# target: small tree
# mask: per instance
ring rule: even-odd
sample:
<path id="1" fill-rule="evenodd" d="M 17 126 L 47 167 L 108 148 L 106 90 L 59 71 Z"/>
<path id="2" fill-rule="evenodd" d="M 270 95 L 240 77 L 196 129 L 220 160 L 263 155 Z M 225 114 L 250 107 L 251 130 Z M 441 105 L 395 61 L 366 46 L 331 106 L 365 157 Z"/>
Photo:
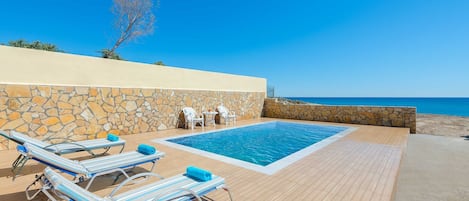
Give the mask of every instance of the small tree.
<path id="1" fill-rule="evenodd" d="M 9 41 L 8 44 L 9 46 L 34 49 L 49 51 L 58 52 L 63 52 L 62 50 L 58 49 L 59 48 L 55 45 L 47 43 L 43 43 L 39 41 L 35 41 L 31 43 L 29 43 L 26 41 L 22 39 L 18 39 L 20 40 Z"/>
<path id="2" fill-rule="evenodd" d="M 153 64 L 158 65 L 164 66 L 166 65 L 162 62 L 164 61 L 158 61 Z"/>
<path id="3" fill-rule="evenodd" d="M 113 0 L 114 3 L 112 9 L 113 14 L 116 16 L 115 22 L 115 26 L 119 33 L 119 37 L 116 41 L 112 48 L 107 50 L 108 54 L 103 54 L 104 58 L 113 58 L 111 57 L 104 57 L 105 56 L 114 55 L 115 50 L 122 44 L 127 41 L 132 41 L 141 36 L 144 36 L 153 33 L 153 26 L 155 19 L 152 10 L 153 6 L 153 2 L 150 0 Z"/>
<path id="4" fill-rule="evenodd" d="M 9 40 L 8 45 L 11 46 L 16 47 L 29 48 L 29 47 L 28 43 L 24 40 L 22 39 L 18 39 L 20 40 L 10 41 Z"/>
<path id="5" fill-rule="evenodd" d="M 125 60 L 116 53 L 114 52 L 112 52 L 108 49 L 104 49 L 98 52 L 102 53 L 101 54 L 101 57 L 104 58 L 119 60 Z"/>

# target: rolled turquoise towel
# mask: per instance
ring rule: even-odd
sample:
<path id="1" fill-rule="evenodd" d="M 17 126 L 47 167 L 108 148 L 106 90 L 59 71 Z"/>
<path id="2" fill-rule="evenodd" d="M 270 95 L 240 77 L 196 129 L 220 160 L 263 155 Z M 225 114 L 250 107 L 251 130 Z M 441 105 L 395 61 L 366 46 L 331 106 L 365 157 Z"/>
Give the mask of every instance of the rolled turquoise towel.
<path id="1" fill-rule="evenodd" d="M 118 141 L 119 139 L 120 138 L 116 135 L 109 133 L 107 136 L 107 140 L 112 141 Z"/>
<path id="2" fill-rule="evenodd" d="M 186 170 L 186 176 L 187 176 L 193 179 L 201 181 L 208 181 L 212 179 L 212 175 L 211 172 L 208 171 L 197 167 L 192 166 L 188 166 Z"/>
<path id="3" fill-rule="evenodd" d="M 138 152 L 143 154 L 146 155 L 150 155 L 155 153 L 156 151 L 156 149 L 152 146 L 144 144 L 140 144 L 137 149 Z"/>

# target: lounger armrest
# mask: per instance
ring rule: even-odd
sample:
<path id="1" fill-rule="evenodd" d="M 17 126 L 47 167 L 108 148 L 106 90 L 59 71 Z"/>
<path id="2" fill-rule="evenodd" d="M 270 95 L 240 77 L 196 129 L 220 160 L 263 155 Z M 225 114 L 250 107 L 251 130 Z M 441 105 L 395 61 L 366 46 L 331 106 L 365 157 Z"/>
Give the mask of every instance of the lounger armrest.
<path id="1" fill-rule="evenodd" d="M 9 140 L 11 139 L 9 134 L 2 130 L 0 130 L 0 135 L 4 137 Z"/>
<path id="2" fill-rule="evenodd" d="M 112 198 L 120 189 L 128 183 L 131 182 L 136 179 L 142 177 L 156 177 L 160 179 L 164 179 L 165 178 L 160 175 L 155 173 L 147 172 L 145 173 L 143 173 L 137 174 L 133 176 L 128 178 L 121 183 L 115 188 L 114 187 L 113 191 L 107 196 Z"/>
<path id="3" fill-rule="evenodd" d="M 49 138 L 43 139 L 42 141 L 50 142 L 52 145 L 52 142 L 50 141 L 55 140 L 62 140 L 62 144 L 64 142 L 77 142 L 77 141 L 72 139 L 59 137 L 51 137 Z"/>
<path id="4" fill-rule="evenodd" d="M 62 144 L 70 144 L 78 147 L 83 149 L 83 150 L 87 152 L 92 156 L 94 157 L 97 154 L 95 154 L 89 149 L 83 145 L 73 142 L 61 142 L 63 143 L 51 144 L 43 148 L 45 149 L 54 148 L 56 150 L 56 154 L 59 154 L 60 155 L 62 150 L 57 147 L 54 147 L 54 146 Z"/>
<path id="5" fill-rule="evenodd" d="M 0 135 L 7 139 L 8 140 L 14 141 L 15 143 L 19 144 L 23 144 L 23 142 L 21 142 L 12 138 L 11 137 L 8 133 L 2 130 L 0 130 Z"/>
<path id="6" fill-rule="evenodd" d="M 166 194 L 170 194 L 174 192 L 184 191 L 188 193 L 184 195 L 183 196 L 188 195 L 190 194 L 191 195 L 195 198 L 196 198 L 197 201 L 202 201 L 200 197 L 201 196 L 199 196 L 193 191 L 189 189 L 183 188 L 178 188 L 174 189 L 170 191 L 166 192 Z M 161 199 L 158 199 L 162 196 L 158 196 L 154 198 L 153 197 L 152 201 L 154 200 L 156 201 Z M 178 196 L 178 197 L 171 198 L 168 200 L 172 200 L 182 197 L 182 196 Z"/>

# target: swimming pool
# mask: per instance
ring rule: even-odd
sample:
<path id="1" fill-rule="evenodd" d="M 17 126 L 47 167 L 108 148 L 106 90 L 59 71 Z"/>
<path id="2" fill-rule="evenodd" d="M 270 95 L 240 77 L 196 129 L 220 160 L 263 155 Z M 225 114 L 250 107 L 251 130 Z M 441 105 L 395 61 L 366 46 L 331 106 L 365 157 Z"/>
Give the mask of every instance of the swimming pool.
<path id="1" fill-rule="evenodd" d="M 235 128 L 225 129 L 170 138 L 158 139 L 157 142 L 220 160 L 241 166 L 268 174 L 272 174 L 282 168 L 285 167 L 320 148 L 334 141 L 352 131 L 354 129 L 349 127 L 296 123 L 277 121 L 262 123 Z"/>

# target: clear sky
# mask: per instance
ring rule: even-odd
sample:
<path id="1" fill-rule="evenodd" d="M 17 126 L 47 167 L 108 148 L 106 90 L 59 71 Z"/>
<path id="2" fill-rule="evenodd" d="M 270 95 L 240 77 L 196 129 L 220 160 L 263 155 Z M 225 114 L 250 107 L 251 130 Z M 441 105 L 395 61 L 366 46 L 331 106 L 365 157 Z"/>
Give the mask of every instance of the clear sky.
<path id="1" fill-rule="evenodd" d="M 469 97 L 469 1 L 465 0 L 302 0 L 289 1 L 279 0 L 209 0 L 189 1 L 161 0 L 159 9 L 155 9 L 156 21 L 154 34 L 141 38 L 136 42 L 122 45 L 117 51 L 126 60 L 150 63 L 160 60 L 172 66 L 261 77 L 267 78 L 269 84 L 275 87 L 278 96 L 346 97 L 434 97 L 447 96 Z M 77 1 L 49 0 L 33 1 L 2 1 L 0 8 L 0 44 L 17 39 L 36 40 L 56 44 L 59 48 L 69 53 L 94 56 L 99 56 L 98 50 L 112 47 L 116 35 L 113 29 L 113 17 L 110 11 L 112 0 L 81 0 Z"/>

